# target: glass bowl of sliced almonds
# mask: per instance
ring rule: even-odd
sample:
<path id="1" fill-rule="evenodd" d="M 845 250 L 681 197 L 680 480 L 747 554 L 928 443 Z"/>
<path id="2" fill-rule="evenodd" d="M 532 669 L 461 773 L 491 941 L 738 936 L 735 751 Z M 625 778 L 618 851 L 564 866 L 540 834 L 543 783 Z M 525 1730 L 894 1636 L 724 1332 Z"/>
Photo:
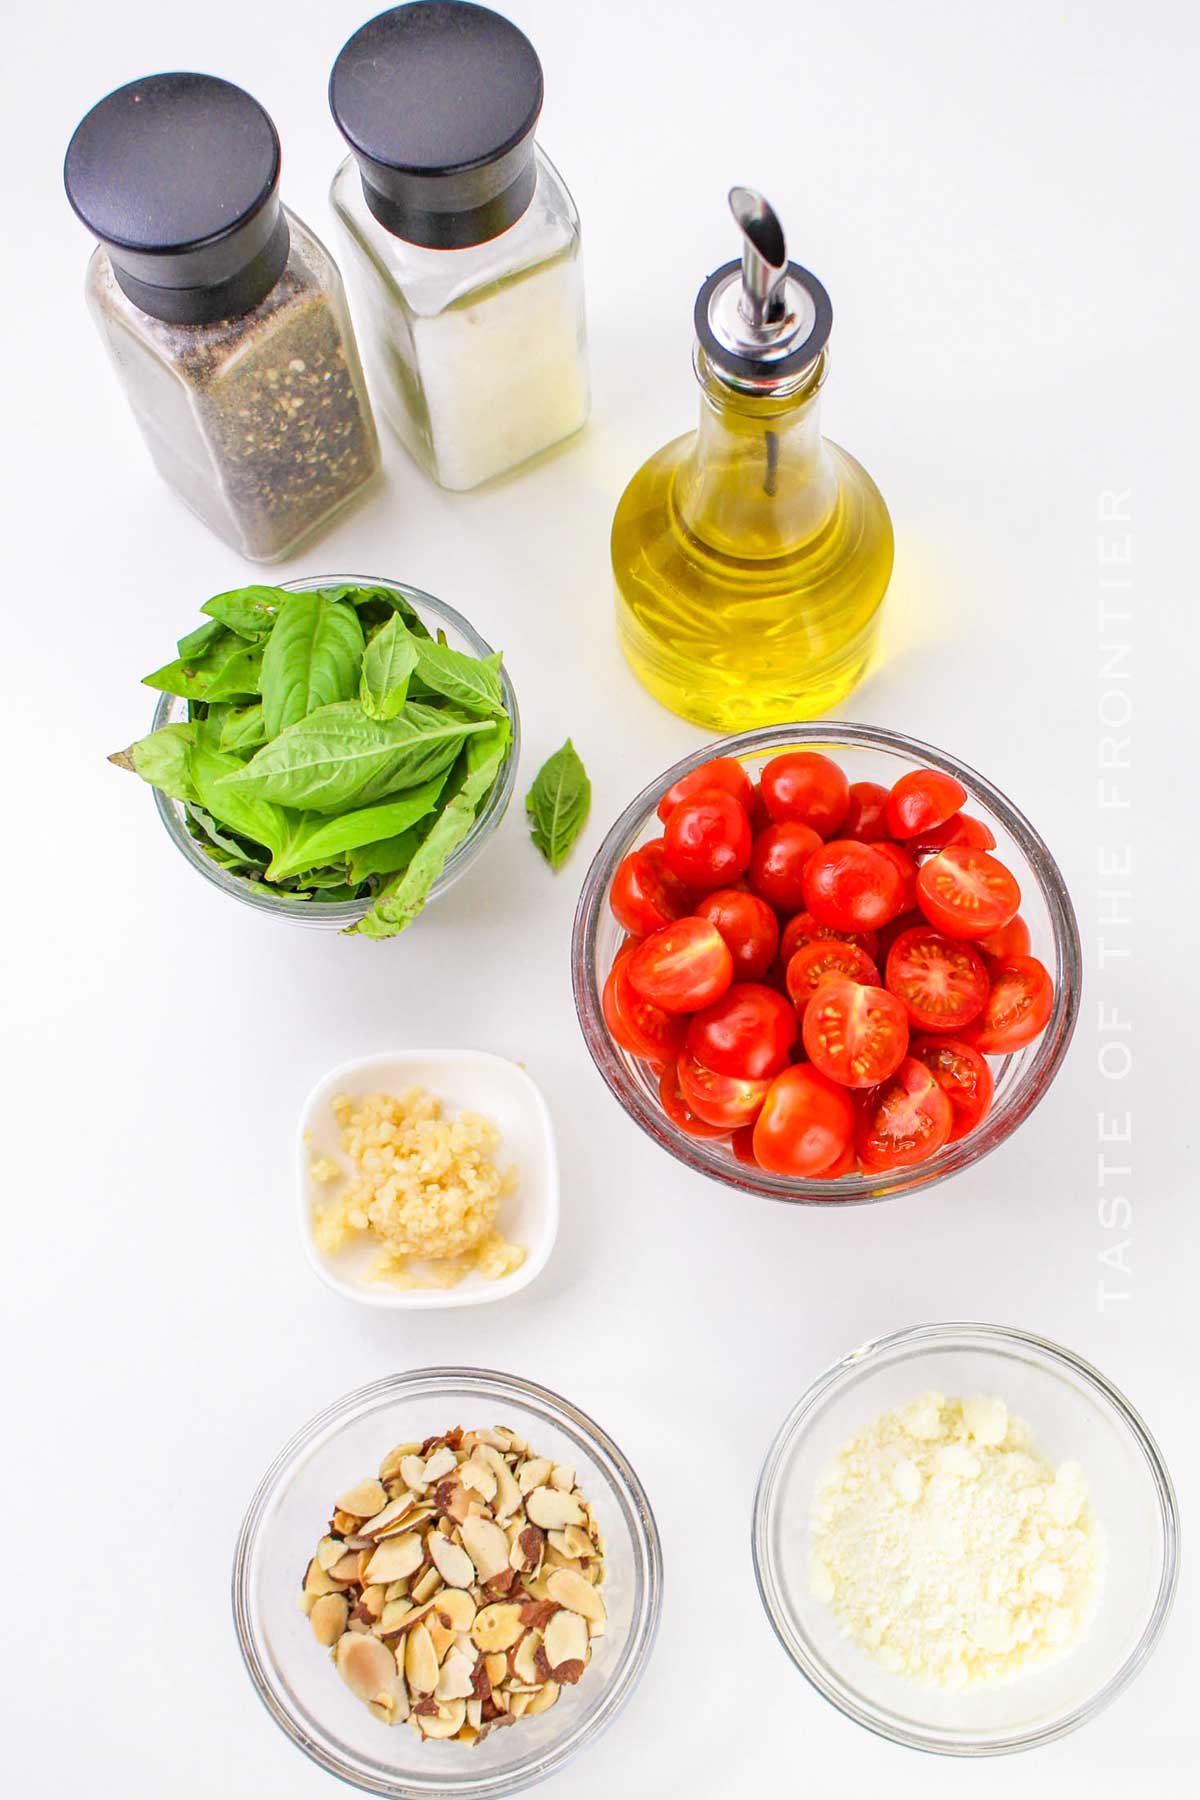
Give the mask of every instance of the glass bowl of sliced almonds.
<path id="1" fill-rule="evenodd" d="M 661 1600 L 661 1550 L 652 1512 L 634 1470 L 601 1428 L 559 1395 L 516 1377 L 469 1368 L 428 1369 L 384 1379 L 338 1400 L 296 1433 L 264 1475 L 241 1528 L 234 1565 L 233 1608 L 239 1646 L 256 1691 L 280 1727 L 316 1764 L 366 1792 L 409 1800 L 468 1795 L 480 1800 L 518 1792 L 557 1770 L 610 1724 L 636 1686 L 652 1650 Z"/>

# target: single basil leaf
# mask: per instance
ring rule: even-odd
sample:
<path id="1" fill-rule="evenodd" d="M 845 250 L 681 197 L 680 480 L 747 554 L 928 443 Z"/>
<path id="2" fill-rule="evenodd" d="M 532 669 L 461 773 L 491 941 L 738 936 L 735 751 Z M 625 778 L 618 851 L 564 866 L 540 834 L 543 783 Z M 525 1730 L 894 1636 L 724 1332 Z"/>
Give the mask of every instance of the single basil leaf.
<path id="1" fill-rule="evenodd" d="M 485 659 L 478 659 L 456 651 L 440 642 L 422 642 L 417 648 L 416 674 L 424 686 L 475 716 L 495 717 L 504 715 L 505 711 L 499 671 L 502 659 L 499 652 Z"/>
<path id="2" fill-rule="evenodd" d="M 289 594 L 265 648 L 260 685 L 269 740 L 318 708 L 349 699 L 355 691 L 364 644 L 362 629 L 353 607 L 329 600 L 322 592 Z"/>
<path id="3" fill-rule="evenodd" d="M 335 813 L 352 806 L 365 806 L 432 779 L 452 764 L 467 735 L 489 729 L 485 722 L 464 722 L 410 702 L 395 720 L 369 719 L 357 702 L 342 702 L 320 708 L 289 727 L 225 780 L 222 791 L 238 791 L 302 810 Z"/>
<path id="4" fill-rule="evenodd" d="M 226 714 L 221 723 L 219 746 L 221 750 L 234 753 L 258 748 L 267 741 L 263 709 L 261 703 L 238 708 L 233 708 Z"/>
<path id="5" fill-rule="evenodd" d="M 405 622 L 411 634 L 425 640 L 431 635 L 416 610 L 408 600 L 394 589 L 370 587 L 344 587 L 335 589 L 321 590 L 328 596 L 344 600 L 354 606 L 367 637 L 387 623 L 392 616 L 398 614 Z"/>
<path id="6" fill-rule="evenodd" d="M 391 937 L 404 929 L 420 913 L 449 856 L 469 834 L 480 803 L 492 787 L 508 752 L 510 732 L 506 719 L 490 729 L 486 736 L 470 741 L 467 751 L 468 771 L 461 787 L 440 813 L 404 871 L 386 885 L 367 914 L 347 931 L 376 939 Z"/>
<path id="7" fill-rule="evenodd" d="M 370 876 L 394 875 L 406 869 L 422 840 L 420 831 L 415 827 L 396 835 L 361 847 L 351 852 L 348 861 L 348 869 L 351 882 L 358 884 Z"/>
<path id="8" fill-rule="evenodd" d="M 185 662 L 202 657 L 224 639 L 233 636 L 222 623 L 212 620 L 180 639 L 177 644 L 178 657 Z"/>
<path id="9" fill-rule="evenodd" d="M 191 700 L 203 700 L 207 695 L 213 672 L 204 657 L 188 660 L 182 658 L 168 664 L 144 678 L 142 684 L 156 690 Z"/>
<path id="10" fill-rule="evenodd" d="M 197 797 L 188 773 L 188 755 L 195 741 L 196 727 L 189 722 L 177 722 L 166 725 L 123 751 L 114 754 L 108 759 L 117 766 L 128 769 L 172 798 L 182 802 L 194 801 Z"/>
<path id="11" fill-rule="evenodd" d="M 268 870 L 268 879 L 282 880 L 332 861 L 359 847 L 407 830 L 435 807 L 445 780 L 444 774 L 404 793 L 399 799 L 347 812 L 331 819 L 312 813 L 298 814 L 295 833 L 280 846 Z"/>
<path id="12" fill-rule="evenodd" d="M 533 841 L 554 871 L 561 867 L 587 820 L 591 797 L 590 781 L 569 737 L 563 746 L 548 759 L 539 771 L 526 798 L 526 810 L 530 820 Z"/>
<path id="13" fill-rule="evenodd" d="M 258 694 L 264 655 L 262 645 L 250 645 L 235 639 L 239 647 L 226 657 L 219 666 L 215 666 L 208 685 L 206 698 L 210 704 L 217 701 L 250 696 Z"/>
<path id="14" fill-rule="evenodd" d="M 291 597 L 286 590 L 277 587 L 255 584 L 214 596 L 200 609 L 203 613 L 220 622 L 244 638 L 255 639 L 270 633 L 285 602 Z"/>
<path id="15" fill-rule="evenodd" d="M 186 807 L 186 820 L 190 834 L 223 866 L 253 872 L 259 877 L 265 869 L 269 854 L 261 847 L 224 834 L 211 815 L 195 804 Z"/>
<path id="16" fill-rule="evenodd" d="M 274 854 L 295 827 L 286 810 L 257 795 L 239 792 L 228 777 L 243 772 L 245 766 L 236 757 L 212 748 L 205 742 L 197 742 L 189 751 L 188 773 L 201 806 L 224 828 L 267 848 Z"/>
<path id="17" fill-rule="evenodd" d="M 418 646 L 397 613 L 371 640 L 363 653 L 360 683 L 360 697 L 363 708 L 370 716 L 386 720 L 397 716 L 405 703 L 409 678 L 417 664 Z"/>

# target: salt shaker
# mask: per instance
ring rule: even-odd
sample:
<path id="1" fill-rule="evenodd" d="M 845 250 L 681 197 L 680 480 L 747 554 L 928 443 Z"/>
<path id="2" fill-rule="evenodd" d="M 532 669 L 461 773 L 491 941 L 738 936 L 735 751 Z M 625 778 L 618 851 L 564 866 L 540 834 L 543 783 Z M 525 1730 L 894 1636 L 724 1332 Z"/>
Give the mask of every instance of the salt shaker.
<path id="1" fill-rule="evenodd" d="M 420 0 L 382 13 L 352 36 L 335 61 L 330 83 L 330 108 L 353 153 L 338 167 L 331 198 L 350 250 L 348 268 L 376 402 L 416 461 L 446 489 L 468 490 L 521 464 L 583 426 L 589 406 L 579 219 L 567 187 L 533 137 L 543 98 L 543 69 L 524 33 L 491 9 L 455 0 Z"/>
<path id="2" fill-rule="evenodd" d="M 87 300 L 159 471 L 212 530 L 251 561 L 270 562 L 286 557 L 362 493 L 379 471 L 378 443 L 340 275 L 322 243 L 279 200 L 280 145 L 274 125 L 257 100 L 227 81 L 194 73 L 171 73 L 136 81 L 107 96 L 80 122 L 67 151 L 64 175 L 68 199 L 100 243 L 87 270 Z"/>

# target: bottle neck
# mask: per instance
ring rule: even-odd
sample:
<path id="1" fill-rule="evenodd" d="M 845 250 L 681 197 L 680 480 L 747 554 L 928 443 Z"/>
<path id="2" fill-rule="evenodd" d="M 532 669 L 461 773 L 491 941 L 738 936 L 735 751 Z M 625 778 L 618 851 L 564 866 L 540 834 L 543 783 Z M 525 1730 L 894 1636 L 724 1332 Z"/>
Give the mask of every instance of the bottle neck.
<path id="1" fill-rule="evenodd" d="M 733 388 L 717 375 L 703 350 L 698 348 L 694 364 L 701 391 L 699 429 L 676 478 L 675 501 L 686 529 L 717 553 L 742 559 L 767 559 L 790 555 L 823 528 L 837 503 L 837 481 L 820 432 L 820 395 L 829 363 L 826 352 L 785 390 L 751 392 Z"/>

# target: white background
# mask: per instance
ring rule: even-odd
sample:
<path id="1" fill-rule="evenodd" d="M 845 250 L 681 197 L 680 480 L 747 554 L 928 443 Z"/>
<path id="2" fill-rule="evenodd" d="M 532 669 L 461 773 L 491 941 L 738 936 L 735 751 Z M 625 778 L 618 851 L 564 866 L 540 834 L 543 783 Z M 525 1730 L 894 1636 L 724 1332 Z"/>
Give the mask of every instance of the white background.
<path id="1" fill-rule="evenodd" d="M 596 408 L 585 438 L 537 472 L 473 497 L 437 492 L 390 446 L 387 491 L 279 576 L 350 570 L 404 577 L 445 597 L 507 653 L 527 728 L 523 780 L 571 732 L 594 777 L 593 822 L 566 870 L 553 878 L 529 846 L 518 803 L 479 869 L 400 941 L 380 946 L 306 932 L 252 916 L 200 881 L 164 838 L 149 793 L 103 758 L 147 729 L 152 699 L 139 685 L 212 593 L 252 578 L 154 476 L 81 304 L 88 243 L 61 196 L 60 159 L 74 122 L 108 88 L 158 68 L 201 67 L 244 83 L 281 128 L 286 200 L 323 235 L 339 142 L 323 97 L 331 57 L 368 12 L 363 0 L 116 0 L 90 7 L 55 1 L 25 10 L 5 58 L 3 430 L 4 876 L 7 1030 L 4 1455 L 9 1512 L 5 1763 L 23 1800 L 76 1793 L 293 1800 L 335 1791 L 272 1726 L 243 1677 L 226 1596 L 236 1525 L 263 1466 L 301 1421 L 343 1391 L 398 1368 L 473 1360 L 558 1387 L 610 1429 L 638 1467 L 659 1514 L 668 1571 L 661 1637 L 645 1682 L 608 1737 L 543 1791 L 584 1800 L 622 1794 L 998 1795 L 1011 1783 L 1056 1800 L 1190 1791 L 1196 1756 L 1196 1590 L 1189 1574 L 1153 1664 L 1106 1716 L 1017 1766 L 924 1759 L 871 1739 L 808 1690 L 775 1645 L 753 1591 L 747 1535 L 753 1480 L 775 1425 L 816 1372 L 864 1337 L 940 1316 L 994 1319 L 1043 1331 L 1096 1361 L 1144 1412 L 1174 1471 L 1186 1515 L 1197 1480 L 1195 1270 L 1196 857 L 1196 29 L 1189 5 L 931 3 L 737 7 L 724 0 L 512 0 L 547 69 L 543 140 L 571 184 L 584 219 Z M 734 251 L 722 195 L 734 180 L 762 185 L 835 300 L 836 328 L 825 424 L 880 481 L 898 531 L 884 660 L 849 703 L 848 715 L 925 735 L 989 774 L 1030 814 L 1058 855 L 1081 912 L 1089 985 L 1076 1043 L 1049 1099 L 1017 1138 L 971 1175 L 923 1196 L 839 1215 L 745 1201 L 670 1164 L 620 1115 L 591 1066 L 574 1021 L 568 981 L 569 923 L 591 851 L 631 793 L 700 738 L 644 695 L 621 661 L 612 629 L 606 534 L 616 497 L 642 458 L 693 421 L 689 315 L 699 279 Z M 330 1064 L 377 1048 L 472 1045 L 523 1059 L 546 1092 L 560 1133 L 565 1211 L 556 1257 L 527 1294 L 476 1312 L 393 1317 L 346 1304 L 315 1282 L 295 1241 L 291 1135 L 301 1097 Z M 1130 810 L 1098 811 L 1097 504 L 1108 489 L 1132 490 L 1132 619 L 1106 635 L 1132 645 Z M 1132 1226 L 1106 1231 L 1097 1212 L 1097 1111 L 1133 1112 Z M 1133 842 L 1133 929 L 1107 933 L 1135 956 L 1098 970 L 1099 848 Z M 1134 1073 L 1107 1083 L 1097 1067 L 1099 1002 L 1133 1015 Z M 1126 1296 L 1100 1308 L 1099 1279 Z"/>

